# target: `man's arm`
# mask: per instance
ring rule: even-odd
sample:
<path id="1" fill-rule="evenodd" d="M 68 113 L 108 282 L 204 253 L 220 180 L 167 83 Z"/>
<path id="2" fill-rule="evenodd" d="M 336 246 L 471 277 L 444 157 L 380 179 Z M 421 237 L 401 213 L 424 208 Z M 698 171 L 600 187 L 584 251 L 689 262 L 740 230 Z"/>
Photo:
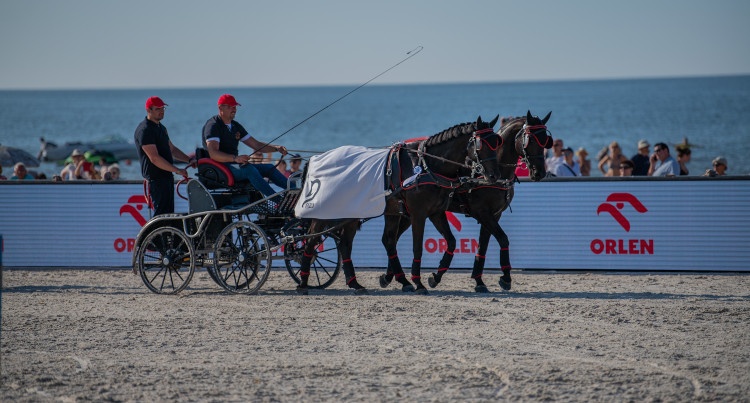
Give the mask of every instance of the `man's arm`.
<path id="1" fill-rule="evenodd" d="M 159 154 L 157 148 L 155 144 L 146 144 L 141 147 L 151 162 L 156 166 L 163 170 L 170 172 L 177 173 L 183 176 L 187 176 L 187 171 L 174 166 L 161 156 Z"/>

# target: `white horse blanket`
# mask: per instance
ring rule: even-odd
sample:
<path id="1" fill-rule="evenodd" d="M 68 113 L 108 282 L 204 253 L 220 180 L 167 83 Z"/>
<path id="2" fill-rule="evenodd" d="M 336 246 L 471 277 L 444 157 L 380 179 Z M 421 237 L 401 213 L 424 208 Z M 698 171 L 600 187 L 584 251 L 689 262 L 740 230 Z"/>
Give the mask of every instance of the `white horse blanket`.
<path id="1" fill-rule="evenodd" d="M 322 154 L 311 157 L 308 163 L 307 174 L 300 197 L 295 207 L 295 216 L 302 218 L 329 219 L 356 218 L 369 218 L 383 215 L 385 208 L 385 168 L 389 149 L 370 149 L 359 146 L 342 146 Z"/>

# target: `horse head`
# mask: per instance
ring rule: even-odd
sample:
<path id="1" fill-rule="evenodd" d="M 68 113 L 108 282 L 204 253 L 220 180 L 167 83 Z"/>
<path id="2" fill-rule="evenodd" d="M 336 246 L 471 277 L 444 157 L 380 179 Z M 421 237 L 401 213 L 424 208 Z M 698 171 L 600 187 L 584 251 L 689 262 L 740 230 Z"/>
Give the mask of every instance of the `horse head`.
<path id="1" fill-rule="evenodd" d="M 483 122 L 480 115 L 475 123 L 476 129 L 473 134 L 467 145 L 467 156 L 466 161 L 472 168 L 471 177 L 479 177 L 490 182 L 495 182 L 499 177 L 499 172 L 497 168 L 497 150 L 501 144 L 500 137 L 494 131 L 494 126 L 500 118 L 498 114 L 491 122 Z"/>
<path id="2" fill-rule="evenodd" d="M 530 178 L 534 181 L 538 181 L 546 176 L 545 161 L 545 150 L 552 147 L 553 140 L 551 135 L 547 129 L 546 124 L 551 115 L 551 111 L 542 119 L 536 116 L 532 116 L 530 111 L 528 111 L 522 128 L 516 136 L 515 147 L 518 153 L 527 165 L 529 169 Z"/>

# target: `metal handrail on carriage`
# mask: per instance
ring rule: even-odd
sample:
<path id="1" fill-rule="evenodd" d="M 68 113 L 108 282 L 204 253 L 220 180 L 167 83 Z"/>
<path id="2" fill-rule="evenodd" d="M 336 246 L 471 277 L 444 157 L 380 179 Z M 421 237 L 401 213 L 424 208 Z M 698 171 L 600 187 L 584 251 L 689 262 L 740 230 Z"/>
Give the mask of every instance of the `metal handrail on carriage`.
<path id="1" fill-rule="evenodd" d="M 155 217 L 142 228 L 136 240 L 133 258 L 133 266 L 151 292 L 163 294 L 175 294 L 185 289 L 190 282 L 197 266 L 205 266 L 210 277 L 224 289 L 234 293 L 252 294 L 257 292 L 268 278 L 274 260 L 284 260 L 286 268 L 293 280 L 299 283 L 299 264 L 304 243 L 313 236 L 320 236 L 329 241 L 327 246 L 319 249 L 312 266 L 317 283 L 312 288 L 325 288 L 334 282 L 341 268 L 341 257 L 338 251 L 338 240 L 331 230 L 315 234 L 306 234 L 310 222 L 294 217 L 294 207 L 301 193 L 300 185 L 295 189 L 291 188 L 292 181 L 299 181 L 299 177 L 292 176 L 287 188 L 273 195 L 252 201 L 245 199 L 237 203 L 232 202 L 219 208 L 214 197 L 222 191 L 212 193 L 199 180 L 191 179 L 188 183 L 190 212 L 181 214 L 170 214 Z M 252 190 L 239 197 L 249 197 L 257 191 Z"/>

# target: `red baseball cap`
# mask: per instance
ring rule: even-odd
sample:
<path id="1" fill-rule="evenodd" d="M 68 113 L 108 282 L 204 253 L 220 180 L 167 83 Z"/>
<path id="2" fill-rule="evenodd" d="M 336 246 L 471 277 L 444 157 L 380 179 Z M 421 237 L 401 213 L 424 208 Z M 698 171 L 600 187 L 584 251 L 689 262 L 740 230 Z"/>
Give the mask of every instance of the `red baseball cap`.
<path id="1" fill-rule="evenodd" d="M 145 109 L 149 109 L 153 107 L 161 107 L 168 106 L 163 100 L 156 96 L 153 96 L 148 98 L 145 104 Z"/>
<path id="2" fill-rule="evenodd" d="M 237 106 L 241 106 L 232 95 L 228 94 L 224 94 L 219 97 L 217 104 L 220 105 Z"/>

